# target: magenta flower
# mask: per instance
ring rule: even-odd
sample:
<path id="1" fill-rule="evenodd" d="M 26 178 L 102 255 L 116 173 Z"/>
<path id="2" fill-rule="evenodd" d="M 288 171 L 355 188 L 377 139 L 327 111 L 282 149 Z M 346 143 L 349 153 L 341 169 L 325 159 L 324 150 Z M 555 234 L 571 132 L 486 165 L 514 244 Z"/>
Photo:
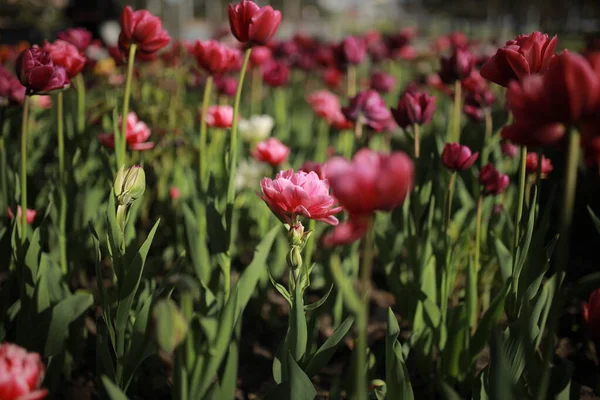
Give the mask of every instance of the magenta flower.
<path id="1" fill-rule="evenodd" d="M 496 195 L 500 194 L 505 191 L 509 184 L 509 177 L 501 173 L 490 163 L 489 163 L 482 168 L 481 168 L 479 176 L 479 181 L 482 187 L 482 194 L 485 196 L 492 195 Z"/>
<path id="2" fill-rule="evenodd" d="M 168 45 L 171 39 L 167 31 L 162 28 L 162 22 L 160 18 L 152 14 L 147 10 L 142 10 L 134 11 L 130 6 L 126 6 L 122 12 L 120 21 L 121 27 L 121 31 L 118 41 L 119 49 L 123 55 L 127 55 L 132 42 L 138 46 L 137 52 L 141 59 L 150 60 L 155 58 L 158 51 Z"/>
<path id="3" fill-rule="evenodd" d="M 15 76 L 3 67 L 0 64 L 0 107 L 2 107 L 11 104 L 17 105 L 22 103 L 25 97 L 25 88 Z"/>
<path id="4" fill-rule="evenodd" d="M 26 211 L 26 220 L 27 224 L 32 224 L 35 219 L 37 212 L 36 210 L 28 209 Z M 22 215 L 22 209 L 20 205 L 17 208 L 17 220 L 20 220 Z M 7 214 L 10 219 L 14 219 L 14 214 L 12 209 L 9 207 L 7 210 Z"/>
<path id="5" fill-rule="evenodd" d="M 441 68 L 439 75 L 442 81 L 447 84 L 453 83 L 457 80 L 461 80 L 469 75 L 475 66 L 476 60 L 475 56 L 468 50 L 464 48 L 455 48 L 451 56 L 441 58 Z"/>
<path id="6" fill-rule="evenodd" d="M 517 146 L 513 144 L 508 141 L 502 141 L 501 146 L 501 150 L 503 155 L 504 155 L 511 159 L 515 157 L 518 151 L 518 146 Z"/>
<path id="7" fill-rule="evenodd" d="M 418 92 L 414 93 L 406 92 L 399 98 L 397 106 L 391 110 L 393 116 L 399 126 L 404 129 L 415 124 L 424 125 L 431 121 L 436 110 L 436 98 L 431 96 L 424 92 Z"/>
<path id="8" fill-rule="evenodd" d="M 288 158 L 290 151 L 289 147 L 288 147 L 275 138 L 270 138 L 265 141 L 258 143 L 255 149 L 250 154 L 258 161 L 267 163 L 273 166 L 277 166 L 283 164 Z"/>
<path id="9" fill-rule="evenodd" d="M 477 151 L 473 154 L 468 146 L 461 145 L 458 143 L 447 143 L 444 148 L 441 156 L 442 162 L 445 167 L 453 171 L 463 171 L 471 167 L 478 157 L 479 153 Z"/>
<path id="10" fill-rule="evenodd" d="M 374 130 L 380 132 L 389 127 L 392 116 L 383 99 L 375 90 L 367 90 L 359 93 L 350 100 L 350 105 L 342 108 L 342 111 L 348 120 L 365 124 Z"/>
<path id="11" fill-rule="evenodd" d="M 84 53 L 90 45 L 92 40 L 92 33 L 84 28 L 70 28 L 57 34 L 58 39 L 65 41 L 71 44 L 77 48 L 80 53 Z"/>
<path id="12" fill-rule="evenodd" d="M 7 400 L 37 400 L 44 399 L 47 395 L 48 391 L 45 389 L 40 389 L 45 373 L 45 368 L 38 353 L 29 353 L 24 349 L 14 344 L 4 343 L 0 345 L 0 399 Z"/>
<path id="13" fill-rule="evenodd" d="M 287 65 L 278 61 L 272 60 L 263 66 L 263 79 L 266 84 L 271 87 L 279 87 L 284 86 L 288 83 L 289 77 L 289 69 Z"/>
<path id="14" fill-rule="evenodd" d="M 532 174 L 536 174 L 538 166 L 538 154 L 533 152 L 527 153 L 526 162 L 526 169 L 527 173 Z M 553 166 L 551 160 L 542 155 L 541 177 L 545 178 L 553 170 Z"/>
<path id="15" fill-rule="evenodd" d="M 213 105 L 208 107 L 206 114 L 206 123 L 209 127 L 228 128 L 232 127 L 233 115 L 233 108 L 228 105 Z M 202 111 L 200 106 L 199 112 L 201 117 L 201 113 Z"/>
<path id="16" fill-rule="evenodd" d="M 57 40 L 52 43 L 45 43 L 43 49 L 43 50 L 47 52 L 49 56 L 55 65 L 63 67 L 70 79 L 79 74 L 83 69 L 87 60 L 74 45 L 62 40 Z"/>
<path id="17" fill-rule="evenodd" d="M 156 143 L 147 141 L 151 134 L 149 127 L 144 122 L 139 120 L 135 112 L 130 112 L 127 117 L 126 124 L 126 143 L 130 149 L 140 151 L 148 150 L 154 148 L 155 144 Z M 111 133 L 98 134 L 98 138 L 103 145 L 110 148 L 114 148 L 114 135 Z M 122 117 L 119 120 L 119 129 L 121 129 L 122 123 Z"/>
<path id="18" fill-rule="evenodd" d="M 335 206 L 336 200 L 329 192 L 329 185 L 327 179 L 322 179 L 314 172 L 307 173 L 302 171 L 294 173 L 292 169 L 279 172 L 274 180 L 267 178 L 262 179 L 260 184 L 262 193 L 261 198 L 268 206 L 283 222 L 291 225 L 295 223 L 298 216 L 302 215 L 308 218 L 324 222 L 334 226 L 338 224 L 338 220 L 333 215 L 341 211 L 341 207 Z"/>
<path id="19" fill-rule="evenodd" d="M 248 0 L 242 0 L 239 4 L 228 6 L 228 14 L 231 31 L 237 40 L 243 43 L 250 43 L 254 45 L 263 45 L 267 43 L 277 31 L 282 19 L 282 15 L 280 11 L 274 9 L 270 6 L 259 7 L 256 3 Z"/>
<path id="20" fill-rule="evenodd" d="M 358 240 L 366 235 L 368 231 L 371 216 L 357 216 L 351 215 L 349 219 L 338 226 L 329 233 L 323 236 L 322 242 L 325 247 L 332 247 L 341 246 L 350 244 Z"/>
<path id="21" fill-rule="evenodd" d="M 367 51 L 365 41 L 361 38 L 353 36 L 346 36 L 334 51 L 339 65 L 342 67 L 349 65 L 358 65 L 365 59 Z"/>
<path id="22" fill-rule="evenodd" d="M 206 71 L 211 75 L 224 73 L 233 70 L 239 56 L 239 51 L 228 47 L 214 40 L 202 41 L 197 40 L 194 44 L 193 54 L 197 62 L 198 66 Z"/>
<path id="23" fill-rule="evenodd" d="M 48 93 L 57 90 L 65 89 L 69 86 L 70 82 L 66 72 L 64 68 L 54 64 L 48 53 L 36 45 L 21 52 L 16 61 L 16 70 L 17 76 L 22 85 L 26 87 L 26 93 L 27 95 Z"/>
<path id="24" fill-rule="evenodd" d="M 375 72 L 371 75 L 370 82 L 371 88 L 381 93 L 388 93 L 392 91 L 396 84 L 396 79 L 391 75 L 384 72 L 379 71 Z"/>

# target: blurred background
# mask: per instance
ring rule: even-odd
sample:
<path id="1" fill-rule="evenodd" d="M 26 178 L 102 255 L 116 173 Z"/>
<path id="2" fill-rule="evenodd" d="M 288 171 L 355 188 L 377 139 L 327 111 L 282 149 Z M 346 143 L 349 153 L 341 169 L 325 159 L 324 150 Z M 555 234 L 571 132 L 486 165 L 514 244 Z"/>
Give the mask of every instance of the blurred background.
<path id="1" fill-rule="evenodd" d="M 270 4 L 283 11 L 284 22 L 279 34 L 283 37 L 298 30 L 333 39 L 346 33 L 374 28 L 392 30 L 410 26 L 417 27 L 425 36 L 434 35 L 460 30 L 475 38 L 483 40 L 494 39 L 501 41 L 512 37 L 517 33 L 539 30 L 561 35 L 561 44 L 566 47 L 565 39 L 569 37 L 588 37 L 600 33 L 600 0 L 351 0 L 258 0 L 259 5 Z M 227 10 L 228 0 L 0 0 L 0 43 L 15 43 L 19 41 L 39 42 L 45 38 L 52 38 L 56 32 L 70 26 L 84 26 L 109 45 L 116 41 L 119 30 L 117 19 L 122 7 L 128 4 L 138 9 L 145 8 L 162 17 L 167 29 L 174 39 L 203 39 L 213 35 L 214 30 L 227 22 Z"/>

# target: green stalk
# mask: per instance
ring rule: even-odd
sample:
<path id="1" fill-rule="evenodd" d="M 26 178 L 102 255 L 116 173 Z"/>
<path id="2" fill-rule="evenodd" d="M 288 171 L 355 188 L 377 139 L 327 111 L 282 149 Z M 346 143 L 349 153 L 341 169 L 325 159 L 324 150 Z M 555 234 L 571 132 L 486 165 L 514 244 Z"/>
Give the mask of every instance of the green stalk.
<path id="1" fill-rule="evenodd" d="M 5 213 L 10 204 L 8 198 L 7 175 L 7 168 L 6 151 L 4 137 L 4 126 L 5 122 L 4 117 L 5 108 L 0 106 L 0 169 L 1 167 L 0 176 L 0 186 L 2 202 L 0 210 Z"/>
<path id="2" fill-rule="evenodd" d="M 526 167 L 527 147 L 522 145 L 520 153 L 519 188 L 519 194 L 514 223 L 514 232 L 512 253 L 513 255 L 513 275 L 514 275 L 516 266 L 517 256 L 517 249 L 520 238 L 520 223 L 522 218 L 526 186 Z M 517 281 L 513 281 L 513 292 L 517 294 Z"/>
<path id="3" fill-rule="evenodd" d="M 21 193 L 21 244 L 25 244 L 27 233 L 27 220 L 26 216 L 27 206 L 27 156 L 28 122 L 29 101 L 29 97 L 26 95 L 23 103 L 22 129 L 21 144 L 21 169 L 20 173 Z"/>
<path id="4" fill-rule="evenodd" d="M 356 360 L 355 371 L 356 389 L 354 398 L 358 400 L 366 400 L 368 395 L 367 382 L 365 374 L 367 366 L 368 330 L 369 310 L 369 293 L 371 276 L 374 254 L 374 241 L 373 222 L 370 220 L 368 230 L 364 240 L 363 257 L 363 265 L 360 274 L 361 307 L 356 317 L 358 333 L 357 331 Z"/>
<path id="5" fill-rule="evenodd" d="M 286 108 L 286 95 L 285 88 L 274 88 L 274 107 L 275 117 L 278 135 L 285 142 L 288 138 L 286 115 L 287 115 Z"/>
<path id="6" fill-rule="evenodd" d="M 85 130 L 86 112 L 86 92 L 85 83 L 81 73 L 75 77 L 76 82 L 77 98 L 78 119 L 77 122 L 77 132 L 81 133 Z"/>
<path id="7" fill-rule="evenodd" d="M 418 123 L 413 124 L 414 145 L 414 155 L 416 159 L 419 159 L 420 155 L 420 127 Z"/>
<path id="8" fill-rule="evenodd" d="M 199 139 L 199 182 L 202 194 L 206 192 L 208 185 L 208 181 L 209 173 L 208 175 L 207 142 L 207 126 L 206 122 L 207 110 L 209 105 L 213 81 L 213 76 L 208 76 L 204 89 L 203 99 L 201 111 L 201 115 Z"/>
<path id="9" fill-rule="evenodd" d="M 563 199 L 560 218 L 560 232 L 559 239 L 556 250 L 556 255 L 553 259 L 556 278 L 552 287 L 552 292 L 551 297 L 552 301 L 548 317 L 547 332 L 547 341 L 544 349 L 543 366 L 541 377 L 539 383 L 536 399 L 543 400 L 547 399 L 547 394 L 550 381 L 550 370 L 555 348 L 555 336 L 561 309 L 563 293 L 561 286 L 569 259 L 569 249 L 577 181 L 577 172 L 579 160 L 580 146 L 580 135 L 578 131 L 573 129 L 569 136 L 567 155 L 565 174 L 564 178 Z"/>
<path id="10" fill-rule="evenodd" d="M 476 273 L 480 271 L 480 258 L 481 236 L 482 215 L 483 207 L 483 196 L 480 194 L 477 205 L 476 220 L 475 245 L 475 251 L 474 264 L 476 269 Z"/>
<path id="11" fill-rule="evenodd" d="M 226 214 L 227 223 L 227 227 L 230 237 L 227 261 L 223 264 L 224 284 L 224 290 L 225 300 L 228 300 L 230 289 L 230 272 L 232 253 L 232 249 L 234 241 L 233 217 L 235 196 L 235 178 L 237 169 L 238 147 L 238 121 L 241 95 L 246 71 L 252 48 L 250 46 L 245 52 L 245 54 L 240 74 L 234 102 L 233 115 L 229 156 L 229 168 L 228 187 L 226 201 L 228 210 Z"/>
<path id="12" fill-rule="evenodd" d="M 315 161 L 322 163 L 322 162 L 326 161 L 327 155 L 327 149 L 329 141 L 329 132 L 330 130 L 329 125 L 324 118 L 319 118 L 318 132 L 317 143 L 315 153 Z"/>
<path id="13" fill-rule="evenodd" d="M 255 115 L 261 112 L 262 86 L 262 75 L 260 67 L 256 67 L 252 70 L 251 93 L 251 100 L 250 109 L 251 115 Z"/>
<path id="14" fill-rule="evenodd" d="M 68 271 L 66 242 L 66 223 L 67 201 L 65 174 L 64 134 L 64 100 L 63 91 L 57 93 L 57 131 L 58 151 L 59 173 L 59 182 L 58 186 L 59 194 L 59 230 L 58 237 L 59 243 L 60 265 L 63 275 L 66 275 Z"/>
<path id="15" fill-rule="evenodd" d="M 491 111 L 487 106 L 484 110 L 485 129 L 483 146 L 481 152 L 481 166 L 487 165 L 489 158 L 489 150 L 488 145 L 490 140 L 492 136 L 493 123 Z"/>
<path id="16" fill-rule="evenodd" d="M 121 133 L 120 142 L 117 150 L 121 155 L 120 159 L 124 165 L 127 164 L 126 153 L 126 130 L 127 126 L 126 122 L 129 111 L 129 105 L 133 75 L 133 70 L 137 45 L 133 43 L 131 43 L 129 51 L 127 73 L 122 115 L 121 116 Z M 117 146 L 116 142 L 114 146 Z"/>
<path id="17" fill-rule="evenodd" d="M 442 275 L 440 280 L 441 282 L 440 309 L 442 313 L 442 324 L 445 324 L 447 317 L 447 307 L 450 288 L 449 287 L 450 262 L 451 258 L 451 242 L 448 231 L 451 218 L 451 208 L 454 191 L 454 186 L 456 178 L 456 172 L 452 170 L 450 177 L 446 194 L 443 217 L 444 223 L 445 259 L 445 265 L 441 272 Z"/>
<path id="18" fill-rule="evenodd" d="M 350 98 L 354 97 L 356 95 L 357 87 L 357 75 L 356 66 L 352 65 L 350 65 L 349 67 L 348 65 L 347 76 L 347 97 Z"/>
<path id="19" fill-rule="evenodd" d="M 462 105 L 462 90 L 461 81 L 457 80 L 455 83 L 455 88 L 453 108 L 453 125 L 452 140 L 449 142 L 459 142 L 460 140 L 461 127 Z"/>

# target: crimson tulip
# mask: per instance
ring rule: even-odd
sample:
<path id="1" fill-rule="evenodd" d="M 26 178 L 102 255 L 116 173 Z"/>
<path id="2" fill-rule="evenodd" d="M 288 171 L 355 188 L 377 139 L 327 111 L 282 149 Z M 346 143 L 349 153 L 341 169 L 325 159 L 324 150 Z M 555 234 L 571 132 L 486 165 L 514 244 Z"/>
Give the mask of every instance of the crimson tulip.
<path id="1" fill-rule="evenodd" d="M 231 31 L 238 41 L 255 45 L 265 45 L 275 34 L 282 20 L 282 15 L 280 11 L 274 9 L 270 6 L 259 7 L 254 1 L 242 0 L 239 4 L 228 6 L 228 14 Z"/>
<path id="2" fill-rule="evenodd" d="M 533 152 L 529 152 L 526 157 L 526 169 L 527 173 L 532 174 L 536 174 L 538 167 L 538 154 Z M 553 166 L 551 160 L 542 155 L 541 176 L 545 177 L 553 170 Z"/>
<path id="3" fill-rule="evenodd" d="M 465 78 L 470 75 L 475 65 L 476 59 L 474 55 L 468 50 L 464 48 L 455 48 L 450 57 L 441 57 L 441 68 L 439 75 L 442 81 L 447 84 L 451 84 L 458 80 Z"/>
<path id="4" fill-rule="evenodd" d="M 229 76 L 224 77 L 216 76 L 215 79 L 215 86 L 219 94 L 232 98 L 234 97 L 236 92 L 238 83 L 236 78 Z"/>
<path id="5" fill-rule="evenodd" d="M 69 86 L 70 81 L 64 68 L 54 64 L 48 53 L 40 48 L 36 44 L 34 46 L 21 52 L 16 61 L 16 68 L 17 76 L 22 85 L 25 86 L 27 95 L 48 93 L 57 90 L 65 89 Z"/>
<path id="6" fill-rule="evenodd" d="M 478 152 L 472 153 L 470 147 L 462 145 L 458 143 L 447 143 L 445 146 L 441 155 L 442 162 L 445 167 L 453 171 L 463 171 L 471 167 L 477 159 L 479 154 Z"/>
<path id="7" fill-rule="evenodd" d="M 392 108 L 391 111 L 394 118 L 399 126 L 404 129 L 415 124 L 424 125 L 431 122 L 436 109 L 436 98 L 431 96 L 424 92 L 406 92 L 400 97 L 396 108 Z"/>
<path id="8" fill-rule="evenodd" d="M 335 51 L 335 55 L 340 66 L 344 67 L 348 65 L 358 65 L 366 58 L 366 46 L 363 39 L 353 36 L 348 36 L 339 43 Z"/>
<path id="9" fill-rule="evenodd" d="M 272 51 L 266 46 L 254 46 L 251 53 L 250 57 L 250 61 L 251 65 L 255 67 L 260 66 L 264 64 L 272 58 Z"/>
<path id="10" fill-rule="evenodd" d="M 136 44 L 138 48 L 138 54 L 141 59 L 150 60 L 154 59 L 158 50 L 163 49 L 172 39 L 164 28 L 163 30 L 161 19 L 153 15 L 147 10 L 142 10 L 134 11 L 130 6 L 126 6 L 122 12 L 120 21 L 121 27 L 121 31 L 118 42 L 121 53 L 127 55 L 131 44 Z"/>
<path id="11" fill-rule="evenodd" d="M 45 367 L 38 353 L 28 353 L 27 350 L 14 344 L 6 343 L 0 344 L 0 399 L 7 400 L 40 400 L 45 398 L 48 393 L 47 389 L 40 389 L 45 373 Z"/>
<path id="12" fill-rule="evenodd" d="M 47 52 L 54 64 L 63 67 L 70 79 L 79 74 L 83 69 L 87 60 L 74 45 L 62 40 L 56 40 L 55 42 L 51 43 L 46 42 L 43 47 L 43 50 Z"/>
<path id="13" fill-rule="evenodd" d="M 0 64 L 0 107 L 13 104 L 17 105 L 22 103 L 25 97 L 25 88 L 15 76 L 7 70 Z"/>
<path id="14" fill-rule="evenodd" d="M 492 163 L 488 163 L 488 164 L 481 168 L 479 175 L 479 181 L 482 187 L 482 195 L 487 196 L 492 195 L 496 195 L 500 194 L 505 191 L 508 186 L 509 182 L 509 177 L 506 175 L 501 173 L 494 167 Z"/>
<path id="15" fill-rule="evenodd" d="M 81 28 L 70 28 L 57 34 L 58 39 L 65 41 L 71 44 L 77 48 L 80 53 L 84 53 L 90 45 L 92 41 L 92 33 L 85 28 L 79 27 Z"/>
<path id="16" fill-rule="evenodd" d="M 289 79 L 289 69 L 286 64 L 282 63 L 283 62 L 273 60 L 264 66 L 263 73 L 263 79 L 266 84 L 272 87 L 279 87 L 283 86 L 287 84 Z"/>
<path id="17" fill-rule="evenodd" d="M 214 40 L 202 41 L 197 40 L 194 44 L 193 54 L 199 67 L 203 69 L 212 75 L 225 73 L 233 69 L 239 55 L 239 51 L 228 47 Z"/>
<path id="18" fill-rule="evenodd" d="M 381 71 L 377 71 L 371 75 L 370 82 L 371 88 L 381 93 L 388 93 L 392 91 L 396 84 L 396 79 L 391 75 Z"/>
<path id="19" fill-rule="evenodd" d="M 375 90 L 367 90 L 359 93 L 350 100 L 350 104 L 342 109 L 344 116 L 351 121 L 364 124 L 379 133 L 390 126 L 390 120 L 393 124 L 392 116 L 383 99 Z"/>
<path id="20" fill-rule="evenodd" d="M 600 351 L 600 289 L 597 289 L 590 294 L 588 302 L 582 304 L 584 326 L 587 334 L 592 341 L 594 342 L 597 352 Z"/>

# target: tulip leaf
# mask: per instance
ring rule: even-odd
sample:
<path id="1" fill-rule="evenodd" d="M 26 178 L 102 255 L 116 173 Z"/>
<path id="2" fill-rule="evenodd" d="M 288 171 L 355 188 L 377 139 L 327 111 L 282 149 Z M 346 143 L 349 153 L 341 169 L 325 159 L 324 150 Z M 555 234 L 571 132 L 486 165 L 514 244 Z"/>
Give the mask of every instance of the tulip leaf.
<path id="1" fill-rule="evenodd" d="M 112 400 L 129 400 L 126 394 L 115 384 L 106 376 L 102 376 L 102 382 L 108 396 Z"/>
<path id="2" fill-rule="evenodd" d="M 302 358 L 306 351 L 307 341 L 308 335 L 306 318 L 304 309 L 303 292 L 300 284 L 296 284 L 294 296 L 292 300 L 292 306 L 290 311 L 289 330 L 287 334 L 287 342 L 289 351 L 297 362 L 301 362 Z"/>
<path id="3" fill-rule="evenodd" d="M 504 309 L 505 300 L 509 289 L 509 284 L 506 282 L 501 291 L 496 295 L 488 309 L 484 314 L 479 322 L 477 329 L 471 340 L 469 349 L 472 362 L 474 362 L 479 354 L 483 349 L 488 341 L 492 331 L 502 316 Z"/>
<path id="4" fill-rule="evenodd" d="M 600 233 L 600 220 L 596 215 L 590 206 L 588 204 L 587 208 L 588 212 L 597 231 Z"/>
<path id="5" fill-rule="evenodd" d="M 512 276 L 512 254 L 502 241 L 502 240 L 494 235 L 493 240 L 497 258 L 500 268 L 500 272 L 504 283 Z"/>
<path id="6" fill-rule="evenodd" d="M 344 339 L 350 330 L 354 322 L 354 317 L 349 316 L 341 323 L 333 333 L 319 348 L 310 358 L 304 369 L 306 373 L 309 377 L 316 375 L 329 361 L 338 348 L 343 342 Z"/>
<path id="7" fill-rule="evenodd" d="M 265 400 L 313 400 L 318 395 L 310 379 L 303 370 L 302 370 L 294 359 L 291 353 L 288 353 L 287 373 L 289 380 L 282 382 L 272 389 L 265 398 Z"/>
<path id="8" fill-rule="evenodd" d="M 307 312 L 313 311 L 317 309 L 323 305 L 327 300 L 333 289 L 334 285 L 332 284 L 326 294 L 317 301 L 313 303 L 304 306 L 304 310 Z"/>
<path id="9" fill-rule="evenodd" d="M 401 345 L 397 340 L 400 330 L 398 323 L 394 314 L 390 308 L 388 308 L 388 313 L 385 346 L 385 362 L 387 395 L 389 399 L 394 399 L 413 400 L 414 396 L 407 368 L 404 359 Z"/>
<path id="10" fill-rule="evenodd" d="M 292 299 L 289 293 L 285 287 L 277 282 L 275 280 L 272 276 L 270 272 L 267 267 L 267 272 L 270 280 L 272 284 L 275 288 L 287 301 L 291 308 L 292 304 Z"/>
<path id="11" fill-rule="evenodd" d="M 44 351 L 44 356 L 48 357 L 58 355 L 64 348 L 66 337 L 69 331 L 69 325 L 83 314 L 93 303 L 93 295 L 85 293 L 77 293 L 66 298 L 52 308 L 50 323 L 48 330 Z"/>

